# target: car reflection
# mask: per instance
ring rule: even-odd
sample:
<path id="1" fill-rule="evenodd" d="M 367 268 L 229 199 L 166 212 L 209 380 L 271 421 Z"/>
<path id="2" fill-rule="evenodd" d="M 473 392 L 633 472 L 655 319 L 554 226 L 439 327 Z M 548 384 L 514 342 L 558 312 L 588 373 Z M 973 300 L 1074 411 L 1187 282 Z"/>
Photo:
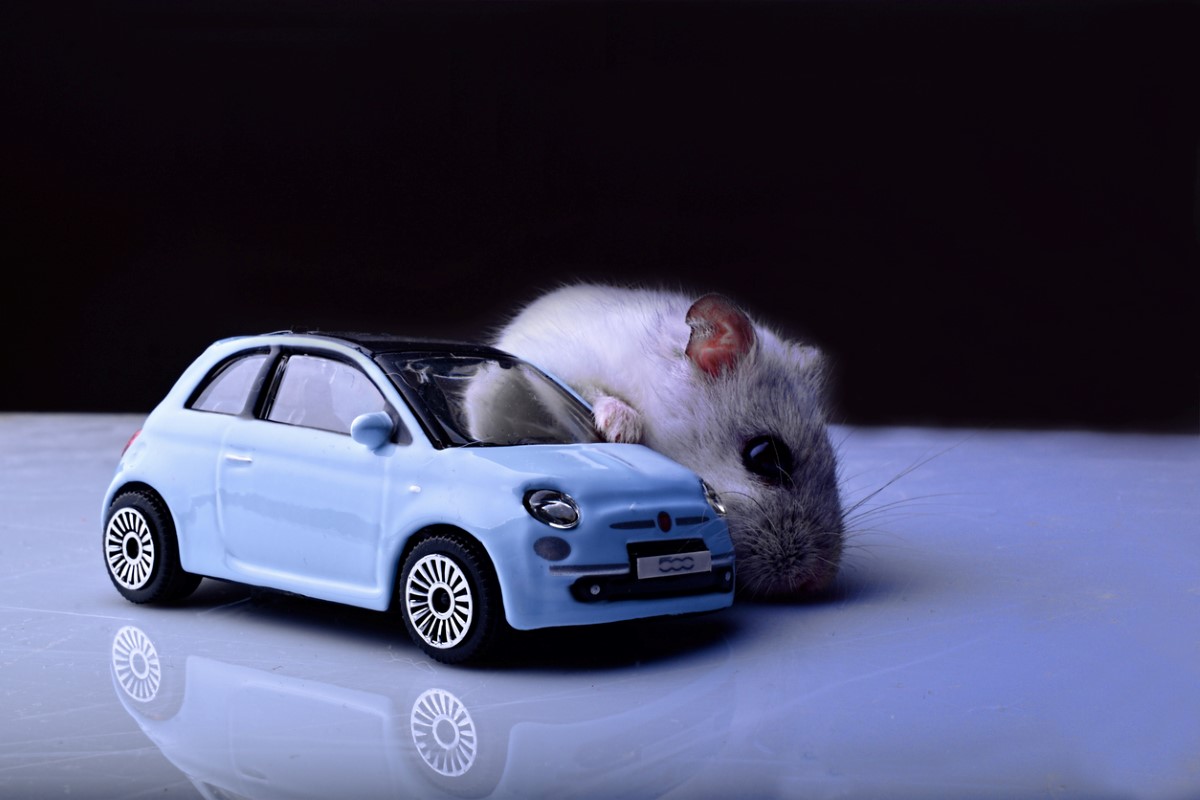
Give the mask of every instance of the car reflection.
<path id="1" fill-rule="evenodd" d="M 487 797 L 543 795 L 609 796 L 616 787 L 626 796 L 657 796 L 693 781 L 715 760 L 724 742 L 733 708 L 733 677 L 725 659 L 640 680 L 642 674 L 625 672 L 597 681 L 597 675 L 526 676 L 469 671 L 431 671 L 414 664 L 393 663 L 387 671 L 322 667 L 322 679 L 286 674 L 259 654 L 219 653 L 219 657 L 189 652 L 187 644 L 128 625 L 115 630 L 111 651 L 111 672 L 119 701 L 159 749 L 207 798 Z M 323 670 L 336 674 L 337 682 L 324 679 Z"/>

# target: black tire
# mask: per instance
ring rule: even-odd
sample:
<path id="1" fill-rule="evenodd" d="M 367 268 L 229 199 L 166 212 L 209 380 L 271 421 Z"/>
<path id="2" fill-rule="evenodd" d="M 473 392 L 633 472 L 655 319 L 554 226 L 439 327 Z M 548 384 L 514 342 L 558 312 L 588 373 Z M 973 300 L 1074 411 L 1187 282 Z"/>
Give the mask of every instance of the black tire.
<path id="1" fill-rule="evenodd" d="M 102 538 L 103 556 L 109 576 L 117 590 L 127 599 L 135 603 L 162 603 L 179 601 L 191 594 L 200 583 L 201 577 L 184 571 L 180 564 L 176 533 L 171 516 L 160 498 L 149 491 L 134 490 L 120 494 L 109 507 Z"/>
<path id="2" fill-rule="evenodd" d="M 454 664 L 480 657 L 496 644 L 504 627 L 503 608 L 499 588 L 489 561 L 479 546 L 464 535 L 436 534 L 422 540 L 411 550 L 402 567 L 398 591 L 400 610 L 410 637 L 429 656 L 440 662 Z"/>

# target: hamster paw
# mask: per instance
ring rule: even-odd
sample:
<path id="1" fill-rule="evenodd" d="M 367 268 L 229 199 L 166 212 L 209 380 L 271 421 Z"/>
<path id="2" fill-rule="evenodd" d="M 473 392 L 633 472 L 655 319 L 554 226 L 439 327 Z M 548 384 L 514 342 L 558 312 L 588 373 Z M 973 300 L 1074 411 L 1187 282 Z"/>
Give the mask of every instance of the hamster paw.
<path id="1" fill-rule="evenodd" d="M 607 441 L 622 443 L 640 443 L 642 438 L 642 419 L 640 413 L 619 398 L 604 395 L 597 398 L 593 404 L 593 412 L 597 427 Z"/>

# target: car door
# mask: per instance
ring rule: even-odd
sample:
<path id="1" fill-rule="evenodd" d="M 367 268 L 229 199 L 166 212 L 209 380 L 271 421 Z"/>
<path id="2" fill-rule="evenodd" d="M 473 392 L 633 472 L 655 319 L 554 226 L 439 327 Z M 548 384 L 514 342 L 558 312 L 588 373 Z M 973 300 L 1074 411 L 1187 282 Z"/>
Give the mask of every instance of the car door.
<path id="1" fill-rule="evenodd" d="M 219 526 L 228 564 L 235 576 L 253 583 L 358 605 L 379 589 L 377 562 L 392 443 L 373 452 L 349 436 L 351 420 L 363 413 L 390 409 L 384 397 L 370 379 L 354 364 L 321 354 L 295 353 L 283 356 L 271 398 L 258 417 L 241 418 L 230 427 L 219 463 Z"/>
<path id="2" fill-rule="evenodd" d="M 161 469 L 156 488 L 177 515 L 177 533 L 183 566 L 199 575 L 220 574 L 222 567 L 217 519 L 216 484 L 223 443 L 230 427 L 252 412 L 268 370 L 271 356 L 266 348 L 255 348 L 224 359 L 210 370 L 187 401 L 183 412 L 166 416 L 161 424 L 165 455 L 169 458 L 170 469 Z"/>

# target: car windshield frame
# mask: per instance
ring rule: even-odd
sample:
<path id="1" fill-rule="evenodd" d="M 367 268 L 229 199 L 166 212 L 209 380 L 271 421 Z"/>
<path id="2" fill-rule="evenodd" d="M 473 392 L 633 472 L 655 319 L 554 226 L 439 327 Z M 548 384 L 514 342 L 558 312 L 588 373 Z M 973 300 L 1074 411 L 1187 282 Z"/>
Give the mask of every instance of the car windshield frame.
<path id="1" fill-rule="evenodd" d="M 528 362 L 504 353 L 398 352 L 377 352 L 373 357 L 413 411 L 433 444 L 439 448 L 472 447 L 506 447 L 528 445 L 597 443 L 603 441 L 595 427 L 590 407 L 564 386 Z"/>

